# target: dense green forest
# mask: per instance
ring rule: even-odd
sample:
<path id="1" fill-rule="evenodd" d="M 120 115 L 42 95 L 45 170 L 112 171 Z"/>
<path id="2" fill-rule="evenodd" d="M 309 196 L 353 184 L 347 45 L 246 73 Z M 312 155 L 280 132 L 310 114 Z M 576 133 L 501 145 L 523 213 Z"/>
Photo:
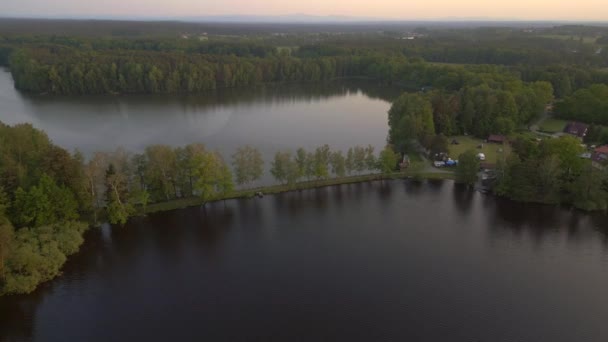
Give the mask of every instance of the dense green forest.
<path id="1" fill-rule="evenodd" d="M 53 145 L 45 133 L 35 129 L 29 124 L 10 127 L 0 123 L 0 294 L 32 292 L 38 284 L 56 276 L 68 256 L 76 252 L 83 241 L 83 233 L 88 225 L 83 222 L 83 215 L 91 209 L 87 197 L 81 157 L 72 155 L 60 147 Z"/>
<path id="2" fill-rule="evenodd" d="M 551 83 L 557 97 L 570 96 L 574 91 L 596 84 L 608 84 L 608 52 L 599 37 L 608 34 L 605 28 L 571 26 L 528 30 L 514 27 L 453 29 L 435 28 L 414 28 L 390 26 L 381 31 L 364 31 L 359 27 L 344 27 L 345 32 L 335 32 L 336 28 L 329 27 L 326 32 L 290 31 L 294 27 L 248 27 L 238 35 L 218 34 L 231 31 L 224 27 L 166 24 L 164 33 L 157 35 L 119 34 L 117 27 L 123 27 L 126 23 L 106 23 L 105 35 L 51 34 L 34 33 L 25 28 L 13 29 L 18 23 L 0 21 L 0 27 L 4 24 L 7 33 L 0 35 L 0 65 L 10 66 L 18 90 L 35 93 L 64 94 L 160 93 L 198 92 L 221 87 L 249 86 L 263 83 L 317 81 L 346 77 L 367 77 L 390 83 L 400 83 L 413 88 L 431 87 L 457 92 L 474 79 L 488 75 L 510 76 L 525 82 L 545 81 Z M 263 32 L 272 29 L 284 29 L 285 33 Z M 66 23 L 57 22 L 57 29 Z M 411 36 L 416 39 L 402 39 Z"/>
<path id="3" fill-rule="evenodd" d="M 556 103 L 556 113 L 558 117 L 571 120 L 581 121 L 587 123 L 601 125 L 608 125 L 608 85 L 602 84 L 596 84 L 588 88 L 580 89 L 570 96 L 566 97 L 563 102 Z"/>
<path id="4" fill-rule="evenodd" d="M 565 136 L 558 139 L 547 139 L 539 143 L 533 140 L 520 137 L 513 142 L 514 152 L 505 160 L 499 163 L 497 185 L 495 189 L 496 193 L 517 201 L 545 203 L 551 204 L 568 203 L 585 210 L 608 210 L 608 172 L 593 166 L 590 161 L 579 157 L 583 150 L 579 140 L 571 136 Z"/>

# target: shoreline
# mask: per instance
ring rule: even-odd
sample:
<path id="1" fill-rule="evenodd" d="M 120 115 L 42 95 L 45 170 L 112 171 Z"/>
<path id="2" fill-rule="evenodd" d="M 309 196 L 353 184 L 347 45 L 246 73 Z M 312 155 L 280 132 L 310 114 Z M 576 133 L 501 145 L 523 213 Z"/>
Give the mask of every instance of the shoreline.
<path id="1" fill-rule="evenodd" d="M 315 180 L 299 182 L 292 185 L 287 184 L 283 184 L 236 190 L 228 195 L 205 202 L 199 197 L 191 197 L 176 199 L 168 201 L 149 204 L 144 212 L 139 214 L 144 216 L 150 214 L 188 208 L 221 201 L 236 199 L 245 199 L 255 197 L 260 192 L 264 195 L 271 195 L 296 191 L 316 189 L 339 185 L 362 183 L 372 181 L 376 181 L 400 179 L 441 180 L 454 180 L 455 176 L 453 172 L 420 172 L 416 173 L 408 172 L 397 172 L 390 174 L 374 174 L 350 176 L 320 180 Z"/>

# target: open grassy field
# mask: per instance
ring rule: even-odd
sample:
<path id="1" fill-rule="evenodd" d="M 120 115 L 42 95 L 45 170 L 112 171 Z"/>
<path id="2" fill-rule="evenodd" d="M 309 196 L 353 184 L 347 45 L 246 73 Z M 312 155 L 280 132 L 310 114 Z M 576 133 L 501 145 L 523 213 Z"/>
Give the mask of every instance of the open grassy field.
<path id="1" fill-rule="evenodd" d="M 539 124 L 539 130 L 543 132 L 552 133 L 556 133 L 563 132 L 566 125 L 567 125 L 567 121 L 565 120 L 558 119 L 552 118 L 547 118 Z"/>
<path id="2" fill-rule="evenodd" d="M 547 38 L 552 39 L 568 40 L 579 41 L 581 37 L 576 35 L 552 35 L 549 34 L 545 35 L 539 35 L 539 37 Z M 584 36 L 583 39 L 583 43 L 591 44 L 595 44 L 597 40 L 597 37 L 588 36 Z"/>
<path id="3" fill-rule="evenodd" d="M 486 157 L 486 162 L 491 163 L 496 163 L 499 156 L 502 157 L 507 155 L 511 150 L 508 144 L 503 145 L 487 143 L 482 139 L 475 138 L 470 136 L 457 136 L 453 137 L 449 137 L 448 140 L 451 143 L 454 139 L 458 141 L 459 145 L 449 145 L 449 154 L 452 159 L 458 159 L 460 155 L 470 149 L 472 149 L 478 153 L 484 153 Z M 483 143 L 483 148 L 476 148 Z"/>

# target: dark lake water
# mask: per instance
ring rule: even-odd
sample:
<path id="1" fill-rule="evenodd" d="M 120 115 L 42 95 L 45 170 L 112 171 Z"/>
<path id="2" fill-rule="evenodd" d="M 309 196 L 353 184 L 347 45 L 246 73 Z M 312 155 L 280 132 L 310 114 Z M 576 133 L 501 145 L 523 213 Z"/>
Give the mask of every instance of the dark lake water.
<path id="1" fill-rule="evenodd" d="M 515 204 L 457 187 L 451 181 L 415 183 L 404 180 L 340 186 L 247 200 L 239 200 L 154 215 L 134 220 L 124 228 L 106 228 L 90 231 L 81 252 L 67 263 L 63 275 L 31 295 L 0 298 L 0 340 L 9 341 L 346 341 L 553 341 L 608 341 L 608 295 L 608 221 L 605 216 L 593 216 L 553 207 Z"/>

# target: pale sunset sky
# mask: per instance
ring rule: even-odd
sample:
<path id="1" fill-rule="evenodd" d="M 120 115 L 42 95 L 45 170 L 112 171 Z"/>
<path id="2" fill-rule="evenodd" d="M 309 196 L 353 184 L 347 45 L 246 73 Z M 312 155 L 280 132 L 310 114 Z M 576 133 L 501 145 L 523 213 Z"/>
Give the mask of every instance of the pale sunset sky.
<path id="1" fill-rule="evenodd" d="M 259 15 L 257 16 L 300 14 L 328 16 L 334 15 L 386 19 L 396 19 L 411 20 L 463 18 L 540 20 L 579 20 L 602 21 L 608 20 L 608 0 L 462 0 L 3 0 L 0 11 L 0 16 L 27 17 L 156 17 L 176 17 L 230 15 Z"/>

